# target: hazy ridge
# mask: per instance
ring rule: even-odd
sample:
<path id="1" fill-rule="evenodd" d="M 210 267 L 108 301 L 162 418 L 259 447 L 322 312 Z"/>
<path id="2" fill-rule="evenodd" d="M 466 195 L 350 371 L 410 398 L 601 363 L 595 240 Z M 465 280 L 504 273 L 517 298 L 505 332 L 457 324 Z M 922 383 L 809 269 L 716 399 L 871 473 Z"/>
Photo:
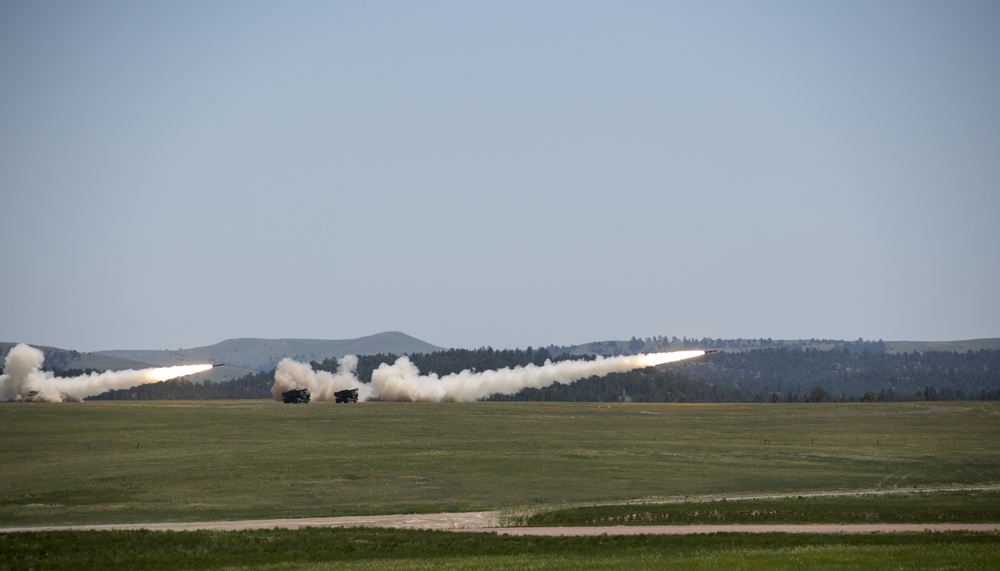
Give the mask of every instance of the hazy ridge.
<path id="1" fill-rule="evenodd" d="M 249 373 L 272 370 L 282 358 L 287 357 L 306 362 L 338 358 L 350 354 L 360 355 L 429 353 L 445 349 L 398 331 L 390 331 L 353 339 L 332 340 L 239 338 L 227 340 L 208 346 L 174 350 L 107 350 L 88 353 L 47 346 L 34 346 L 44 352 L 46 368 L 62 370 L 117 370 L 209 362 L 226 364 L 192 379 L 218 381 L 239 378 Z M 718 347 L 721 351 L 743 351 L 777 345 L 802 349 L 831 350 L 857 345 L 856 341 L 821 340 L 721 339 L 682 339 L 655 338 L 594 342 L 569 346 L 548 346 L 553 355 L 618 354 Z M 884 351 L 888 353 L 939 351 L 965 352 L 982 350 L 1000 350 L 1000 338 L 947 341 L 884 341 Z M 0 359 L 17 343 L 0 342 Z"/>
<path id="2" fill-rule="evenodd" d="M 754 339 L 670 338 L 660 336 L 649 338 L 633 338 L 629 340 L 618 340 L 596 341 L 577 345 L 561 346 L 551 345 L 546 348 L 554 355 L 610 355 L 692 349 L 714 349 L 722 351 L 745 351 L 768 348 L 782 348 L 823 351 L 848 349 L 858 351 L 883 352 L 893 354 L 935 351 L 964 353 L 968 351 L 989 350 L 1000 350 L 1000 338 L 992 338 L 946 341 L 884 341 L 817 339 L 796 339 L 792 340 Z"/>
<path id="3" fill-rule="evenodd" d="M 282 358 L 289 357 L 302 361 L 320 361 L 338 358 L 348 354 L 369 355 L 382 353 L 407 354 L 441 351 L 442 348 L 400 332 L 384 332 L 359 338 L 340 340 L 239 338 L 226 340 L 214 345 L 176 350 L 107 350 L 88 353 L 46 346 L 34 346 L 45 353 L 45 368 L 62 370 L 118 370 L 200 363 L 222 363 L 226 365 L 188 378 L 195 381 L 222 381 L 241 377 L 249 373 L 273 370 Z M 17 343 L 0 341 L 0 357 L 4 356 Z"/>

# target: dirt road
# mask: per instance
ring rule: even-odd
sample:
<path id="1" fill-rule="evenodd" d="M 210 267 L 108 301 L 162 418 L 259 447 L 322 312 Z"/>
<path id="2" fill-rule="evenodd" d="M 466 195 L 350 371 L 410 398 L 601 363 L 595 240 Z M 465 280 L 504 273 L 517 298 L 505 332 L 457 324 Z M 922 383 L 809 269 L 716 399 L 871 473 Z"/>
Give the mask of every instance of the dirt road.
<path id="1" fill-rule="evenodd" d="M 379 527 L 493 533 L 522 536 L 575 536 L 656 534 L 663 535 L 683 535 L 721 533 L 840 533 L 847 534 L 952 531 L 1000 532 L 1000 523 L 974 524 L 753 524 L 709 525 L 614 526 L 606 527 L 499 527 L 500 512 L 470 512 L 464 513 L 422 514 L 379 516 L 253 520 L 204 522 L 131 524 L 2 528 L 0 532 L 39 531 L 137 530 L 181 531 L 204 530 L 231 531 L 274 528 L 293 529 L 308 527 Z"/>
<path id="2" fill-rule="evenodd" d="M 256 529 L 319 527 L 377 527 L 501 533 L 512 535 L 567 536 L 662 534 L 682 535 L 728 532 L 733 533 L 876 533 L 939 531 L 969 531 L 1000 532 L 1000 523 L 976 524 L 753 524 L 707 525 L 622 526 L 604 527 L 502 527 L 501 513 L 497 511 L 474 512 L 309 518 L 224 521 L 123 524 L 0 528 L 0 533 L 32 531 L 141 530 L 179 531 L 202 530 L 234 531 Z M 671 500 L 647 501 L 643 503 L 667 503 L 693 501 L 759 499 L 767 498 L 863 495 L 945 491 L 997 490 L 996 485 L 910 490 L 901 489 L 891 490 L 807 492 L 791 494 L 705 497 Z"/>
<path id="3" fill-rule="evenodd" d="M 0 532 L 41 531 L 131 530 L 178 531 L 205 530 L 236 531 L 241 530 L 282 528 L 287 529 L 297 529 L 305 527 L 376 527 L 441 530 L 484 529 L 491 530 L 499 526 L 500 518 L 499 512 L 466 512 L 460 513 L 417 514 L 376 516 L 357 516 L 317 518 L 274 519 L 229 521 L 153 523 L 33 527 L 9 528 L 0 528 Z"/>

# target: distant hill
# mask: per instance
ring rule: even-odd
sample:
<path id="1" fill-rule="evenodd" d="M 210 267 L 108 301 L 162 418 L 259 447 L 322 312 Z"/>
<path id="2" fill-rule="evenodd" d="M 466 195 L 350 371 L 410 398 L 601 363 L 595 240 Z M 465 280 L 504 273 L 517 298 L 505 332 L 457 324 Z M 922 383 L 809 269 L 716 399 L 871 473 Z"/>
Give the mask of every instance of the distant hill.
<path id="1" fill-rule="evenodd" d="M 60 370 L 120 370 L 202 363 L 223 363 L 226 365 L 187 378 L 195 382 L 211 381 L 216 382 L 239 378 L 251 373 L 273 370 L 282 358 L 291 357 L 304 362 L 338 358 L 348 354 L 367 355 L 382 353 L 407 354 L 436 352 L 443 349 L 400 332 L 385 332 L 355 339 L 339 340 L 287 339 L 231 339 L 209 346 L 175 350 L 108 350 L 89 353 L 44 346 L 33 346 L 43 351 L 45 357 L 44 368 Z M 0 342 L 0 361 L 16 343 Z"/>
<path id="2" fill-rule="evenodd" d="M 67 370 L 71 369 L 104 371 L 105 370 L 119 370 L 148 368 L 157 365 L 143 361 L 91 353 L 84 353 L 77 351 L 45 346 L 31 345 L 33 347 L 42 351 L 44 355 L 44 361 L 43 366 L 47 369 Z M 11 342 L 0 342 L 0 360 L 4 359 L 11 348 L 18 344 Z"/>
<path id="3" fill-rule="evenodd" d="M 231 339 L 209 346 L 176 350 L 114 350 L 86 353 L 52 347 L 35 346 L 45 354 L 45 368 L 60 370 L 118 370 L 200 363 L 226 363 L 205 373 L 188 377 L 193 382 L 234 380 L 250 374 L 271 371 L 283 357 L 291 357 L 297 360 L 322 362 L 349 354 L 359 355 L 432 353 L 443 349 L 400 332 L 385 332 L 355 339 L 338 340 L 286 339 Z M 863 352 L 891 354 L 918 353 L 937 351 L 962 353 L 982 350 L 1000 350 L 1000 338 L 934 342 L 883 341 L 852 341 L 817 339 L 801 340 L 681 338 L 658 337 L 617 341 L 601 341 L 572 346 L 550 346 L 546 349 L 552 357 L 586 355 L 590 354 L 607 355 L 680 350 L 693 348 L 716 349 L 724 353 L 744 353 L 755 349 L 828 350 L 847 350 L 854 354 Z M 0 342 L 0 361 L 16 343 Z M 699 379 L 701 368 L 685 365 L 680 367 Z"/>
<path id="4" fill-rule="evenodd" d="M 650 402 L 790 402 L 944 400 L 1000 400 L 1000 350 L 897 352 L 859 350 L 858 342 L 844 343 L 843 348 L 832 350 L 803 349 L 792 346 L 738 350 L 723 350 L 703 357 L 659 367 L 646 368 L 537 389 L 526 389 L 513 395 L 495 395 L 489 400 L 570 401 L 610 402 L 621 401 Z M 147 400 L 269 398 L 274 379 L 271 371 L 253 373 L 230 382 L 198 384 L 191 379 L 180 379 L 112 391 L 93 398 L 104 400 Z M 552 357 L 547 349 L 501 350 L 483 348 L 476 350 L 459 349 L 410 355 L 413 364 L 426 374 L 446 375 L 464 370 L 483 370 L 543 363 Z M 373 370 L 392 355 L 360 355 L 357 376 L 363 382 L 369 382 Z M 321 370 L 332 370 L 336 363 L 326 359 L 316 366 Z"/>
<path id="5" fill-rule="evenodd" d="M 985 339 L 978 339 L 958 341 L 925 342 L 907 341 L 892 341 L 886 342 L 887 348 L 887 352 L 895 354 L 900 353 L 936 351 L 950 351 L 962 353 L 969 351 L 978 351 L 982 349 L 989 350 L 1000 350 L 1000 338 L 989 338 Z"/>
<path id="6" fill-rule="evenodd" d="M 578 345 L 564 346 L 551 345 L 547 348 L 553 356 L 564 355 L 612 355 L 696 349 L 714 349 L 727 352 L 782 348 L 825 351 L 832 349 L 895 354 L 913 352 L 919 353 L 931 351 L 960 352 L 984 350 L 1000 350 L 1000 338 L 929 342 L 915 341 L 884 341 L 813 339 L 779 340 L 767 339 L 741 339 L 683 338 L 659 336 L 648 338 L 633 338 L 629 340 L 597 341 Z"/>
<path id="7" fill-rule="evenodd" d="M 229 367 L 259 372 L 274 369 L 282 358 L 289 357 L 305 362 L 339 358 L 349 354 L 368 355 L 381 353 L 408 354 L 439 351 L 443 349 L 400 332 L 384 332 L 356 339 L 338 340 L 291 339 L 261 339 L 251 338 L 231 339 L 209 346 L 176 350 L 120 350 L 100 351 L 93 354 L 150 363 L 159 366 L 205 362 L 224 363 Z"/>

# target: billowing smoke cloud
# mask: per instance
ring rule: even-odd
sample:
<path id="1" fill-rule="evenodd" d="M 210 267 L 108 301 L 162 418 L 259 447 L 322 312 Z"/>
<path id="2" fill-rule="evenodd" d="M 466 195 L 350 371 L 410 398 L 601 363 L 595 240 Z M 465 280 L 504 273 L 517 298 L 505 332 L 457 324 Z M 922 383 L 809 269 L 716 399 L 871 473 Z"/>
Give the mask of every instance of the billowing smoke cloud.
<path id="1" fill-rule="evenodd" d="M 56 377 L 53 373 L 41 370 L 44 359 L 42 351 L 24 344 L 18 344 L 10 350 L 5 359 L 4 374 L 0 376 L 0 400 L 60 402 L 77 401 L 115 389 L 129 388 L 138 385 L 157 382 L 208 370 L 214 365 L 194 365 L 152 368 L 137 370 L 109 371 L 73 377 Z"/>
<path id="2" fill-rule="evenodd" d="M 309 389 L 313 400 L 333 400 L 333 392 L 345 389 L 359 389 L 359 401 L 373 400 L 388 401 L 447 401 L 466 402 L 481 399 L 494 394 L 513 394 L 525 388 L 543 388 L 556 383 L 568 384 L 581 379 L 667 363 L 704 355 L 704 351 L 698 350 L 611 357 L 598 357 L 592 361 L 547 361 L 541 366 L 530 364 L 523 366 L 478 372 L 466 370 L 459 373 L 442 376 L 436 374 L 422 375 L 414 364 L 406 357 L 401 357 L 392 365 L 384 363 L 372 372 L 371 384 L 363 383 L 355 376 L 357 357 L 349 356 L 341 359 L 337 374 L 313 370 L 309 365 L 286 358 L 280 362 L 276 370 L 272 394 L 276 400 L 281 400 L 281 393 L 295 389 Z"/>
<path id="3" fill-rule="evenodd" d="M 348 355 L 338 360 L 338 370 L 336 374 L 325 371 L 314 371 L 309 364 L 299 362 L 286 358 L 279 362 L 275 372 L 275 382 L 272 386 L 272 397 L 276 400 L 281 401 L 283 392 L 298 389 L 308 389 L 312 400 L 335 400 L 334 393 L 346 389 L 359 389 L 359 401 L 370 400 L 373 396 L 373 388 L 369 385 L 358 380 L 356 374 L 358 359 L 355 355 Z"/>

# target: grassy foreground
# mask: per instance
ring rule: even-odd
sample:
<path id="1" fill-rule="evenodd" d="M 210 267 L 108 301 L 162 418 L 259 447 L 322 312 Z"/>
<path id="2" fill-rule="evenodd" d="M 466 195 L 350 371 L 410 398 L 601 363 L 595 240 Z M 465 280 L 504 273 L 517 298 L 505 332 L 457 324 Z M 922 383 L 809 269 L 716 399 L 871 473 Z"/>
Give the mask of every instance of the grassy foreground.
<path id="1" fill-rule="evenodd" d="M 995 569 L 1000 557 L 1000 545 L 995 534 L 944 533 L 840 536 L 769 534 L 764 535 L 720 534 L 704 536 L 656 536 L 567 538 L 515 537 L 467 533 L 364 529 L 307 529 L 295 531 L 269 530 L 242 532 L 71 532 L 0 534 L 0 569 L 177 569 L 438 570 L 526 570 L 639 569 L 728 570 L 835 569 L 840 570 L 885 569 L 966 570 Z"/>
<path id="2" fill-rule="evenodd" d="M 917 487 L 1000 482 L 1000 417 L 989 403 L 897 403 L 722 405 L 555 403 L 393 403 L 285 405 L 269 401 L 219 401 L 211 402 L 168 402 L 0 403 L 0 526 L 210 520 L 504 509 L 512 511 L 634 499 L 726 494 Z"/>
<path id="3" fill-rule="evenodd" d="M 953 523 L 1000 523 L 1000 491 L 982 491 L 915 493 L 813 497 L 778 498 L 728 501 L 699 501 L 672 503 L 593 506 L 544 511 L 532 515 L 524 521 L 529 526 L 586 526 L 675 525 L 764 524 L 818 524 L 823 523 L 856 524 Z"/>

